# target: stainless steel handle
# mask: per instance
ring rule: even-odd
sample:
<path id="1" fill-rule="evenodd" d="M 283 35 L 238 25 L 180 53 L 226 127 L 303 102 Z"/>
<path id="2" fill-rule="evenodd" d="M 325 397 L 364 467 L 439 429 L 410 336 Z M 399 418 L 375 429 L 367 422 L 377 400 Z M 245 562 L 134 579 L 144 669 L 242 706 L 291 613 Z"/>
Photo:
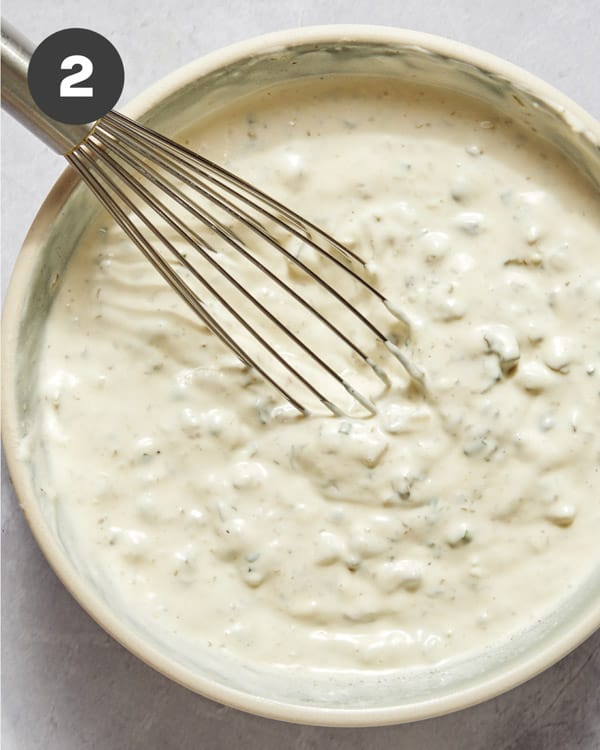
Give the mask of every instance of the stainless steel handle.
<path id="1" fill-rule="evenodd" d="M 39 109 L 30 94 L 27 78 L 29 62 L 35 46 L 3 19 L 1 25 L 1 95 L 2 107 L 18 120 L 35 135 L 60 154 L 66 154 L 84 139 L 91 129 L 91 125 L 74 125 L 62 123 L 52 119 Z"/>

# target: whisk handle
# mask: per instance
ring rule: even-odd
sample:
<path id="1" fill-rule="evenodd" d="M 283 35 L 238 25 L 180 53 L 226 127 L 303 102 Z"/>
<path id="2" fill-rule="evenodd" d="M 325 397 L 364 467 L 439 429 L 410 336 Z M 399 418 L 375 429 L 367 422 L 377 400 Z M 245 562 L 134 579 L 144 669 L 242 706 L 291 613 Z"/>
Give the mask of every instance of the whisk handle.
<path id="1" fill-rule="evenodd" d="M 28 66 L 35 46 L 9 23 L 2 19 L 1 26 L 1 95 L 2 107 L 23 124 L 31 132 L 60 154 L 66 154 L 85 138 L 90 130 L 90 126 L 65 124 L 52 119 L 38 108 L 31 96 L 27 78 Z"/>

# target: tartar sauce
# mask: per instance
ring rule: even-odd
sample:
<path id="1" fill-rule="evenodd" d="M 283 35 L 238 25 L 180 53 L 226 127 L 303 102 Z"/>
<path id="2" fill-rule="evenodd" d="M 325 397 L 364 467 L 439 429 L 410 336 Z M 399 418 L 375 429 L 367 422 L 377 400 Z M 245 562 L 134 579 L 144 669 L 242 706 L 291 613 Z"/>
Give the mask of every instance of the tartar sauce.
<path id="1" fill-rule="evenodd" d="M 160 638 L 177 637 L 193 650 L 210 649 L 269 664 L 334 669 L 383 669 L 438 662 L 498 644 L 549 614 L 600 558 L 600 199 L 558 151 L 500 113 L 454 93 L 375 79 L 332 78 L 266 91 L 195 123 L 181 136 L 190 146 L 262 187 L 326 229 L 365 259 L 370 281 L 407 315 L 408 329 L 366 294 L 357 299 L 366 315 L 378 319 L 425 375 L 426 389 L 415 388 L 397 361 L 385 360 L 391 388 L 359 380 L 378 407 L 375 417 L 298 416 L 272 388 L 248 369 L 188 310 L 118 228 L 104 217 L 85 233 L 67 269 L 49 318 L 39 380 L 44 405 L 37 430 L 48 467 L 40 481 L 55 510 L 60 536 L 80 567 Z M 302 289 L 310 285 L 293 264 L 281 258 L 278 272 Z M 247 283 L 260 297 L 264 284 L 256 271 L 247 270 Z M 263 290 L 267 304 L 282 304 L 276 292 Z M 238 270 L 242 261 L 231 253 L 226 262 Z"/>

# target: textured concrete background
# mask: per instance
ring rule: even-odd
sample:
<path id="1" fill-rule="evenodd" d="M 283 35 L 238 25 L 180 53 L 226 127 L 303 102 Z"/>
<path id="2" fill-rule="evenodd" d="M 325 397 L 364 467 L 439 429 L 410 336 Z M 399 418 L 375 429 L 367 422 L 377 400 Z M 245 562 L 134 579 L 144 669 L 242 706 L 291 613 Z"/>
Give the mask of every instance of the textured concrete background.
<path id="1" fill-rule="evenodd" d="M 417 724 L 375 729 L 339 730 L 286 725 L 229 710 L 180 688 L 141 663 L 109 638 L 76 604 L 55 577 L 38 550 L 18 508 L 4 465 L 2 485 L 2 626 L 3 750 L 187 750 L 224 748 L 308 750 L 312 748 L 455 750 L 598 750 L 600 746 L 600 632 L 555 667 L 516 690 L 468 711 Z M 163 75 L 203 53 L 250 36 L 287 27 L 325 23 L 369 23 L 395 25 L 444 35 L 486 49 L 527 68 L 563 90 L 596 117 L 600 117 L 599 63 L 600 5 L 597 0 L 512 0 L 496 1 L 448 0 L 444 3 L 425 0 L 296 0 L 294 4 L 270 0 L 107 0 L 93 4 L 72 0 L 4 0 L 3 15 L 36 42 L 61 27 L 80 26 L 92 27 L 111 39 L 123 55 L 126 73 L 124 102 Z M 3 114 L 2 285 L 3 294 L 19 247 L 39 205 L 63 166 L 60 160 Z"/>

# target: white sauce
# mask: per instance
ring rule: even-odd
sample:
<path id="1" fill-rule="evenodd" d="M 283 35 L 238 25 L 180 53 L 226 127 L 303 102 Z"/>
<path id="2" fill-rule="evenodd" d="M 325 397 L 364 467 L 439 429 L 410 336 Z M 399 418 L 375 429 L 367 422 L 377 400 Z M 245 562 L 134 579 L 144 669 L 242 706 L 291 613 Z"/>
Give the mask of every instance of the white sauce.
<path id="1" fill-rule="evenodd" d="M 123 600 L 138 620 L 190 642 L 190 649 L 222 649 L 248 660 L 323 668 L 387 668 L 437 662 L 501 642 L 551 612 L 599 560 L 600 368 L 600 221 L 598 197 L 549 145 L 538 141 L 498 113 L 451 94 L 380 81 L 334 79 L 260 95 L 191 128 L 187 138 L 194 148 L 245 176 L 324 227 L 367 260 L 369 277 L 410 322 L 411 332 L 367 295 L 355 293 L 363 311 L 393 334 L 411 361 L 425 372 L 427 396 L 410 385 L 402 366 L 378 347 L 376 357 L 393 381 L 387 392 L 335 352 L 336 364 L 376 402 L 379 414 L 372 418 L 297 417 L 273 389 L 251 373 L 185 308 L 120 231 L 108 223 L 87 232 L 67 270 L 49 320 L 40 380 L 44 403 L 40 429 L 49 467 L 43 490 L 54 501 L 65 540 L 102 587 Z M 233 256 L 226 262 L 277 310 L 286 303 Z M 293 265 L 281 260 L 277 271 L 304 289 L 309 285 Z"/>

